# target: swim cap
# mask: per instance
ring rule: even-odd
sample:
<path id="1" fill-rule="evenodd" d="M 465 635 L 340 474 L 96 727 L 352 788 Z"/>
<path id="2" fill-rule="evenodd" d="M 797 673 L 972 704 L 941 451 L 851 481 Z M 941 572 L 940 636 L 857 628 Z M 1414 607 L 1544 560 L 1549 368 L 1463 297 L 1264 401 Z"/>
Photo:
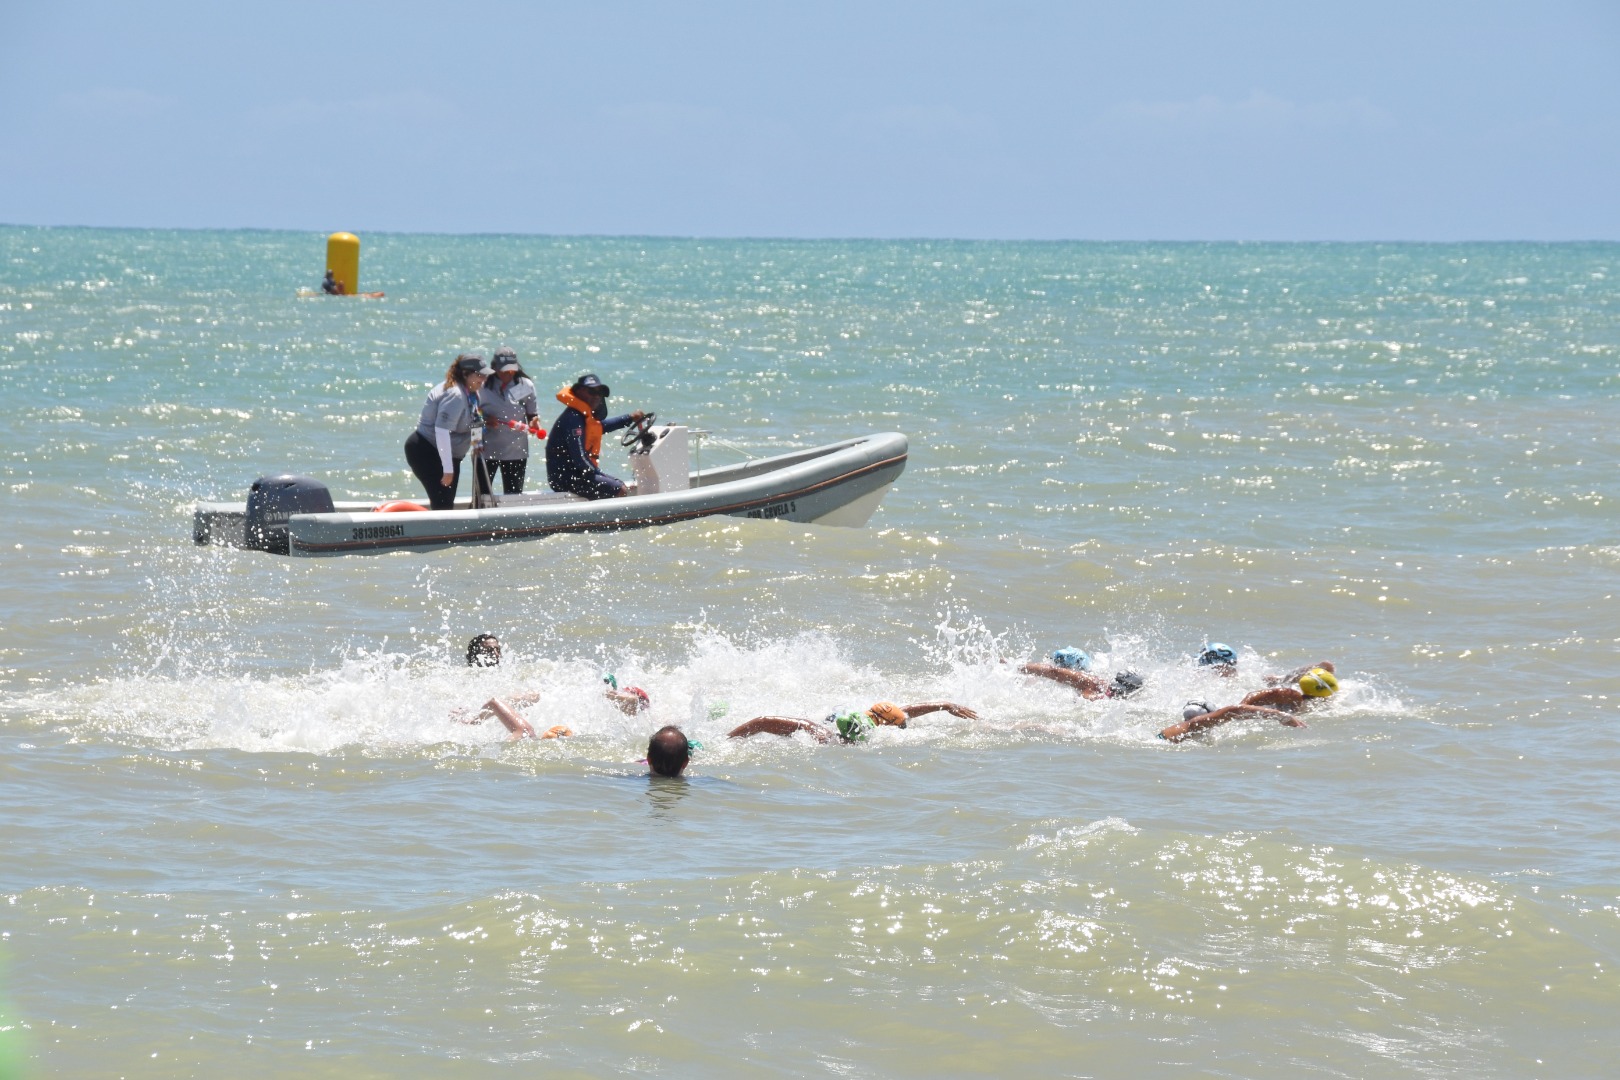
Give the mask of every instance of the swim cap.
<path id="1" fill-rule="evenodd" d="M 1187 702 L 1184 706 L 1182 715 L 1184 721 L 1212 712 L 1210 705 L 1206 702 L 1193 700 Z"/>
<path id="2" fill-rule="evenodd" d="M 905 712 L 897 706 L 889 702 L 880 702 L 873 705 L 867 710 L 867 714 L 876 724 L 905 727 L 909 718 Z"/>
<path id="3" fill-rule="evenodd" d="M 1051 656 L 1051 660 L 1056 666 L 1066 669 L 1077 669 L 1083 671 L 1089 671 L 1092 666 L 1092 658 L 1083 650 L 1071 647 L 1067 647 L 1056 650 Z"/>
<path id="4" fill-rule="evenodd" d="M 500 664 L 502 648 L 498 639 L 494 634 L 482 633 L 473 637 L 469 642 L 466 653 L 466 661 L 469 666 L 496 666 Z"/>
<path id="5" fill-rule="evenodd" d="M 1116 674 L 1112 685 L 1109 689 L 1109 696 L 1116 697 L 1127 697 L 1141 689 L 1145 683 L 1141 675 L 1133 671 L 1127 670 Z"/>
<path id="6" fill-rule="evenodd" d="M 1206 643 L 1198 659 L 1198 665 L 1203 666 L 1219 666 L 1234 665 L 1239 661 L 1236 652 L 1226 645 L 1221 643 Z"/>
<path id="7" fill-rule="evenodd" d="M 601 680 L 612 688 L 617 691 L 618 687 L 616 677 L 613 673 L 604 673 Z"/>
<path id="8" fill-rule="evenodd" d="M 1338 681 L 1334 675 L 1322 668 L 1313 668 L 1299 679 L 1299 688 L 1305 695 L 1313 697 L 1325 697 L 1334 693 L 1338 687 Z"/>
<path id="9" fill-rule="evenodd" d="M 836 727 L 840 736 L 848 742 L 865 742 L 869 730 L 875 726 L 873 720 L 863 712 L 850 710 L 829 715 L 827 721 Z"/>

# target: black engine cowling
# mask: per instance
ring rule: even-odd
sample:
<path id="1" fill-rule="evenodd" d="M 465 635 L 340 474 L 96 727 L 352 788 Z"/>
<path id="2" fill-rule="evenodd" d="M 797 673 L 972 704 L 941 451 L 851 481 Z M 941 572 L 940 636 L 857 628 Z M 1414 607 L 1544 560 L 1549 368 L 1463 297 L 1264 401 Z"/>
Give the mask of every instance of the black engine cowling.
<path id="1" fill-rule="evenodd" d="M 244 525 L 244 547 L 284 555 L 289 552 L 288 519 L 292 514 L 331 513 L 335 508 L 329 490 L 325 485 L 311 478 L 291 475 L 260 477 L 253 483 L 248 497 Z"/>

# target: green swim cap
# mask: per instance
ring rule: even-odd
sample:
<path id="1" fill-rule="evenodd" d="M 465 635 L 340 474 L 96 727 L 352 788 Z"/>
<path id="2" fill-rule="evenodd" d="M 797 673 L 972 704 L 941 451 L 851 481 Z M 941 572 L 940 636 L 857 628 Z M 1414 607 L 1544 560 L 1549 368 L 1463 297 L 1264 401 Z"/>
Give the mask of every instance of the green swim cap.
<path id="1" fill-rule="evenodd" d="M 837 729 L 841 738 L 851 742 L 861 742 L 866 740 L 868 732 L 875 726 L 871 719 L 863 712 L 856 710 L 850 710 L 832 714 L 827 718 Z"/>

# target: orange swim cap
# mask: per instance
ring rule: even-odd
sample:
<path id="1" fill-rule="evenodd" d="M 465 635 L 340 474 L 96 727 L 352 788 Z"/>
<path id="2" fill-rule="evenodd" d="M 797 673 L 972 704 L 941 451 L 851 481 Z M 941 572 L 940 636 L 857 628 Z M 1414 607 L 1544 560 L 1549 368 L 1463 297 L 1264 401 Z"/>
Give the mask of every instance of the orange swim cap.
<path id="1" fill-rule="evenodd" d="M 892 702 L 879 702 L 870 707 L 867 711 L 868 716 L 877 724 L 905 727 L 908 720 L 907 714 Z"/>

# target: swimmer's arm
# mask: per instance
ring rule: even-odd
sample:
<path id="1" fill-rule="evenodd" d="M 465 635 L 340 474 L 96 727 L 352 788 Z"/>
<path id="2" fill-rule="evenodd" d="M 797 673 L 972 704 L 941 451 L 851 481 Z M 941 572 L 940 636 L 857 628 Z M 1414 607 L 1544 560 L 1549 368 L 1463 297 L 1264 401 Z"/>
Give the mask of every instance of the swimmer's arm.
<path id="1" fill-rule="evenodd" d="M 979 719 L 978 714 L 973 710 L 965 706 L 946 701 L 940 701 L 907 705 L 900 707 L 910 720 L 920 716 L 939 711 L 945 711 L 956 717 L 971 720 Z"/>
<path id="2" fill-rule="evenodd" d="M 1324 660 L 1303 666 L 1281 675 L 1265 675 L 1264 679 L 1268 686 L 1275 686 L 1296 683 L 1303 676 L 1315 668 L 1321 668 L 1331 673 L 1335 673 L 1334 665 L 1329 661 Z"/>
<path id="3" fill-rule="evenodd" d="M 1069 685 L 1088 698 L 1097 698 L 1103 696 L 1103 687 L 1099 680 L 1085 673 L 1044 663 L 1030 663 L 1019 667 L 1021 673 L 1043 677 Z"/>
<path id="4" fill-rule="evenodd" d="M 456 709 L 451 712 L 452 717 L 465 724 L 479 724 L 485 720 L 499 715 L 490 705 L 500 699 L 492 699 L 485 703 L 478 713 L 469 717 L 467 709 Z M 537 692 L 532 692 L 512 696 L 511 703 L 513 707 L 518 707 L 532 705 L 538 702 L 541 695 Z"/>
<path id="5" fill-rule="evenodd" d="M 624 713 L 632 715 L 640 711 L 643 707 L 642 699 L 637 695 L 628 691 L 609 689 L 605 691 L 606 698 L 612 702 Z"/>
<path id="6" fill-rule="evenodd" d="M 1275 717 L 1281 725 L 1304 728 L 1304 722 L 1284 712 L 1260 706 L 1239 704 L 1221 708 L 1161 730 L 1159 736 L 1167 741 L 1178 742 L 1192 734 L 1243 717 Z"/>
<path id="7" fill-rule="evenodd" d="M 507 704 L 496 697 L 486 702 L 480 715 L 492 715 L 498 718 L 512 735 L 512 738 L 535 737 L 536 733 L 526 720 Z"/>
<path id="8" fill-rule="evenodd" d="M 779 716 L 764 716 L 751 719 L 728 733 L 728 738 L 745 738 L 762 733 L 789 737 L 800 731 L 808 732 L 819 742 L 829 742 L 832 738 L 825 726 L 799 718 Z"/>

